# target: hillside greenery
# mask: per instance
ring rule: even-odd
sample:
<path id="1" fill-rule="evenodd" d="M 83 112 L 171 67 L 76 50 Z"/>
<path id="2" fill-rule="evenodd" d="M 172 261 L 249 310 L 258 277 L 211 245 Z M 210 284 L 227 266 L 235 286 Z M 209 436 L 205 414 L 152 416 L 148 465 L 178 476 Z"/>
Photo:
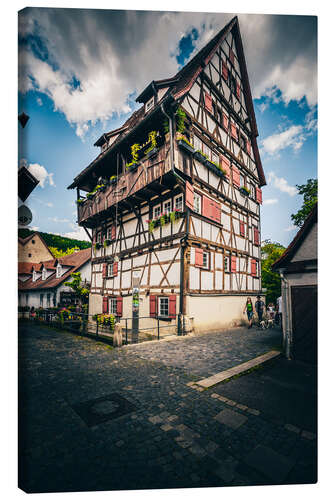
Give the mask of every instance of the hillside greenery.
<path id="1" fill-rule="evenodd" d="M 59 258 L 72 253 L 76 250 L 82 250 L 91 247 L 91 243 L 87 241 L 78 240 L 69 238 L 62 236 L 43 232 L 39 232 L 40 235 L 54 256 L 54 257 Z M 18 236 L 22 238 L 26 238 L 35 232 L 28 229 L 18 229 Z"/>

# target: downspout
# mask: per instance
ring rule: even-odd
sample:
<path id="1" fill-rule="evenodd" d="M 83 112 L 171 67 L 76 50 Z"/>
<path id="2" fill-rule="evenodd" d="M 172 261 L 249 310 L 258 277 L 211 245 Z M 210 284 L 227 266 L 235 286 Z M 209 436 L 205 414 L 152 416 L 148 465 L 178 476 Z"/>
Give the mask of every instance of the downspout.
<path id="1" fill-rule="evenodd" d="M 174 151 L 173 134 L 173 130 L 172 117 L 169 116 L 166 112 L 164 108 L 164 103 L 161 104 L 161 109 L 162 113 L 166 116 L 169 122 L 170 143 L 170 147 L 171 163 L 171 167 L 173 174 L 174 172 Z"/>
<path id="2" fill-rule="evenodd" d="M 283 285 L 282 302 L 282 319 L 283 337 L 283 341 L 286 358 L 289 360 L 291 359 L 291 347 L 292 337 L 290 325 L 289 300 L 289 292 L 288 283 L 284 275 L 285 268 L 281 268 L 279 271 L 281 279 Z"/>

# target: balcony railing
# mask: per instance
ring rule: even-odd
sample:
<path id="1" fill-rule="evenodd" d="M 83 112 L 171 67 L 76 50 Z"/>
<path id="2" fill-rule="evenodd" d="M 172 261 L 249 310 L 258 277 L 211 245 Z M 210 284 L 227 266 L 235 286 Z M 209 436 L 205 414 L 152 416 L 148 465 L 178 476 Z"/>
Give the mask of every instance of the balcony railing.
<path id="1" fill-rule="evenodd" d="M 162 145 L 155 155 L 141 160 L 138 166 L 130 169 L 113 181 L 101 191 L 96 192 L 91 199 L 88 199 L 78 204 L 78 223 L 86 222 L 90 219 L 120 202 L 125 199 L 133 195 L 171 170 L 171 163 L 169 159 L 169 144 Z"/>

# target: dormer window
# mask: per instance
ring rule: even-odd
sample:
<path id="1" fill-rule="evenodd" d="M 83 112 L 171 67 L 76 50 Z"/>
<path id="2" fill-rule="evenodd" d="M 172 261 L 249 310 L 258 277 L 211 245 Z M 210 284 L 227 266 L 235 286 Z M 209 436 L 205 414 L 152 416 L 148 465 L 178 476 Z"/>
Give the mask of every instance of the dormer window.
<path id="1" fill-rule="evenodd" d="M 154 106 L 154 96 L 152 97 L 146 102 L 145 107 L 145 113 L 149 112 Z"/>
<path id="2" fill-rule="evenodd" d="M 42 271 L 42 280 L 45 280 L 46 278 L 46 271 L 45 267 Z"/>
<path id="3" fill-rule="evenodd" d="M 62 277 L 61 276 L 62 267 L 61 264 L 58 264 L 56 270 L 56 277 L 58 278 Z"/>
<path id="4" fill-rule="evenodd" d="M 34 283 L 37 279 L 37 274 L 35 270 L 33 270 L 32 279 L 32 280 Z"/>

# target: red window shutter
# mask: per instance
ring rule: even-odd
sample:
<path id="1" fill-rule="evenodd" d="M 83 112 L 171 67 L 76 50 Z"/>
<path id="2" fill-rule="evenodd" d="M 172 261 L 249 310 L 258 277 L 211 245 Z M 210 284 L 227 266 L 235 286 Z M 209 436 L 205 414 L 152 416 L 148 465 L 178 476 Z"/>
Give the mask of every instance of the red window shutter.
<path id="1" fill-rule="evenodd" d="M 256 199 L 258 202 L 258 203 L 262 204 L 262 192 L 260 188 L 258 187 L 256 187 Z"/>
<path id="2" fill-rule="evenodd" d="M 200 267 L 204 266 L 203 265 L 203 249 L 199 248 L 196 248 L 195 251 L 195 266 Z"/>
<path id="3" fill-rule="evenodd" d="M 202 198 L 202 215 L 203 215 L 210 218 L 210 201 L 211 201 L 208 197 L 204 196 Z"/>
<path id="4" fill-rule="evenodd" d="M 238 134 L 235 124 L 231 123 L 231 136 L 236 140 L 238 140 Z"/>
<path id="5" fill-rule="evenodd" d="M 157 314 L 156 307 L 156 296 L 154 295 L 150 295 L 149 301 L 150 305 L 150 317 L 156 317 L 156 312 Z"/>
<path id="6" fill-rule="evenodd" d="M 222 61 L 222 76 L 225 81 L 229 80 L 228 79 L 228 70 L 227 65 L 225 61 Z"/>
<path id="7" fill-rule="evenodd" d="M 229 124 L 229 120 L 227 115 L 224 112 L 222 115 L 222 125 L 225 130 L 228 131 Z"/>
<path id="8" fill-rule="evenodd" d="M 194 191 L 193 187 L 187 180 L 186 183 L 186 204 L 192 211 L 193 209 Z"/>
<path id="9" fill-rule="evenodd" d="M 234 166 L 232 168 L 232 176 L 233 184 L 238 187 L 240 187 L 240 172 L 238 168 Z"/>
<path id="10" fill-rule="evenodd" d="M 251 262 L 251 274 L 252 276 L 256 276 L 257 274 L 257 264 L 255 259 L 252 259 Z"/>
<path id="11" fill-rule="evenodd" d="M 106 278 L 107 276 L 107 264 L 105 263 L 103 263 L 102 270 L 102 278 Z"/>
<path id="12" fill-rule="evenodd" d="M 108 312 L 108 298 L 109 297 L 105 296 L 103 298 L 103 314 L 109 313 Z"/>
<path id="13" fill-rule="evenodd" d="M 113 276 L 117 276 L 118 272 L 118 262 L 114 262 L 113 265 Z"/>
<path id="14" fill-rule="evenodd" d="M 240 85 L 238 81 L 236 84 L 236 93 L 238 100 L 240 97 Z"/>
<path id="15" fill-rule="evenodd" d="M 233 273 L 237 272 L 236 271 L 236 256 L 232 255 L 230 259 L 231 266 L 230 267 L 230 271 Z"/>
<path id="16" fill-rule="evenodd" d="M 229 179 L 230 177 L 230 162 L 227 158 L 222 155 L 220 155 L 220 164 L 222 168 L 222 169 L 226 171 L 226 175 Z"/>
<path id="17" fill-rule="evenodd" d="M 258 229 L 254 227 L 253 230 L 253 237 L 254 243 L 255 245 L 259 245 L 259 233 Z"/>
<path id="18" fill-rule="evenodd" d="M 205 105 L 206 109 L 210 112 L 212 112 L 212 98 L 209 94 L 205 92 L 204 95 L 205 93 Z"/>
<path id="19" fill-rule="evenodd" d="M 250 156 L 251 154 L 251 143 L 248 139 L 246 142 L 246 146 L 247 152 Z"/>
<path id="20" fill-rule="evenodd" d="M 116 308 L 117 316 L 121 317 L 123 313 L 123 297 L 117 297 L 116 304 Z"/>
<path id="21" fill-rule="evenodd" d="M 219 203 L 218 202 L 214 202 L 214 220 L 219 223 L 221 223 L 221 207 Z"/>
<path id="22" fill-rule="evenodd" d="M 116 237 L 116 225 L 112 225 L 111 230 L 111 238 L 113 241 Z"/>
<path id="23" fill-rule="evenodd" d="M 245 236 L 245 227 L 244 222 L 240 222 L 240 234 L 241 236 Z"/>
<path id="24" fill-rule="evenodd" d="M 229 49 L 229 58 L 232 64 L 234 64 L 234 53 L 230 47 Z"/>
<path id="25" fill-rule="evenodd" d="M 173 319 L 177 318 L 176 317 L 176 295 L 170 295 L 169 298 L 169 317 Z"/>

